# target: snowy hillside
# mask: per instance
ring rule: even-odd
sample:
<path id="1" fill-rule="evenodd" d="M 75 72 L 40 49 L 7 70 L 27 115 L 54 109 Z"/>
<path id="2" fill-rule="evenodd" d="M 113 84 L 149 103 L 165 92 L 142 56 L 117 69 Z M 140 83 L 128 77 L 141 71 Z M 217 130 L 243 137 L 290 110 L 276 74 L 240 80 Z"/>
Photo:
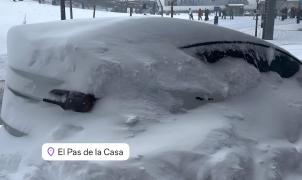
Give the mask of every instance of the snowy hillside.
<path id="1" fill-rule="evenodd" d="M 41 102 L 32 102 L 16 95 L 6 88 L 1 115 L 10 125 L 29 134 L 18 138 L 10 135 L 0 127 L 0 180 L 92 180 L 96 179 L 113 180 L 300 180 L 302 176 L 302 90 L 302 71 L 285 80 L 273 72 L 260 73 L 255 67 L 238 58 L 226 57 L 214 64 L 206 63 L 177 48 L 187 43 L 197 43 L 208 40 L 223 40 L 241 39 L 260 42 L 247 35 L 228 30 L 218 30 L 213 27 L 187 21 L 143 17 L 128 18 L 126 14 L 98 12 L 97 16 L 108 16 L 104 18 L 86 20 L 93 14 L 90 10 L 75 10 L 75 14 L 80 20 L 29 25 L 12 29 L 8 35 L 9 44 L 0 44 L 2 62 L 5 63 L 8 51 L 10 67 L 7 80 L 13 88 L 21 89 L 24 93 L 42 97 L 52 88 L 66 88 L 95 94 L 100 99 L 91 113 L 78 113 L 70 111 L 64 111 L 59 107 Z M 49 162 L 41 159 L 41 145 L 47 142 L 80 142 L 93 143 L 124 142 L 129 144 L 131 156 L 129 160 L 124 162 L 79 161 L 75 162 Z M 58 20 L 58 7 L 43 5 L 31 1 L 15 2 L 0 1 L 0 17 L 7 16 L 0 23 L 6 23 L 0 34 L 1 42 L 7 40 L 7 31 L 11 26 L 22 24 L 25 12 L 27 24 Z M 277 22 L 274 44 L 279 44 L 302 59 L 302 31 L 297 30 L 302 27 L 290 21 Z M 251 17 L 235 17 L 234 22 L 228 19 L 219 21 L 220 25 L 253 35 L 254 22 Z M 214 99 L 193 104 L 196 99 L 189 99 L 192 95 Z M 184 14 L 176 17 L 186 19 L 188 15 Z M 19 10 L 11 14 L 12 9 Z"/>

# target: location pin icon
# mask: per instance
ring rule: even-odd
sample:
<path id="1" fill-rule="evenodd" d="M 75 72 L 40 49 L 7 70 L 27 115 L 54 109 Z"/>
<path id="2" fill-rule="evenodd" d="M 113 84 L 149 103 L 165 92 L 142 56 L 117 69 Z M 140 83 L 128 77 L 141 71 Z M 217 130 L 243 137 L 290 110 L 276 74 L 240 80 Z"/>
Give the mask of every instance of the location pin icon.
<path id="1" fill-rule="evenodd" d="M 47 151 L 50 156 L 52 156 L 54 153 L 54 148 L 53 147 L 49 147 Z"/>

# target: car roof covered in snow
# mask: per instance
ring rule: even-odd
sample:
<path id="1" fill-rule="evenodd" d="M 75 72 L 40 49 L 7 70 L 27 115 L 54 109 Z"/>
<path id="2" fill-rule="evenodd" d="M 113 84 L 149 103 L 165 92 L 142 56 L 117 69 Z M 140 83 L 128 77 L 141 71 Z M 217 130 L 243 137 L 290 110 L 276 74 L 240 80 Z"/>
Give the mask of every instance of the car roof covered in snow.
<path id="1" fill-rule="evenodd" d="M 62 40 L 78 38 L 85 40 L 89 40 L 90 39 L 104 41 L 109 38 L 118 39 L 120 43 L 123 41 L 128 43 L 153 42 L 161 42 L 171 44 L 179 47 L 188 46 L 194 44 L 218 41 L 232 41 L 251 42 L 281 49 L 274 45 L 252 36 L 229 29 L 205 23 L 195 22 L 185 20 L 169 18 L 147 17 L 128 18 L 122 17 L 124 18 L 101 18 L 94 20 L 85 20 L 65 21 L 17 26 L 11 29 L 8 36 L 13 36 L 17 38 L 24 37 L 28 41 L 38 42 L 38 40 L 45 40 L 45 38 L 55 38 L 59 40 L 58 38 L 63 37 Z"/>

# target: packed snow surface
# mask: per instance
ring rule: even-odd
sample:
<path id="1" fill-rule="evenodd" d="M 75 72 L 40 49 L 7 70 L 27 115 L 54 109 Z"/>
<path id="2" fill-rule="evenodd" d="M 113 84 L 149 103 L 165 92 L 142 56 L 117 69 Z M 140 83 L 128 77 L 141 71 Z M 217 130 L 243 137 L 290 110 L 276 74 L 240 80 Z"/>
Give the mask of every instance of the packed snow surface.
<path id="1" fill-rule="evenodd" d="M 9 91 L 5 91 L 3 111 L 1 116 L 11 125 L 20 129 L 29 135 L 17 138 L 10 135 L 0 127 L 0 180 L 90 180 L 95 179 L 118 180 L 285 180 L 299 180 L 302 176 L 302 144 L 301 137 L 302 123 L 301 119 L 302 113 L 302 76 L 301 72 L 288 79 L 282 79 L 277 73 L 259 73 L 256 68 L 240 59 L 226 58 L 214 64 L 204 63 L 175 47 L 201 40 L 184 34 L 195 34 L 194 30 L 186 31 L 186 22 L 180 23 L 180 27 L 171 28 L 169 35 L 163 36 L 161 27 L 156 31 L 151 31 L 150 25 L 135 27 L 134 21 L 127 18 L 106 18 L 98 20 L 85 21 L 81 20 L 47 24 L 29 25 L 12 29 L 9 37 L 12 41 L 8 45 L 8 54 L 12 69 L 8 69 L 7 81 L 9 85 L 30 95 L 45 96 L 49 90 L 55 87 L 82 91 L 96 94 L 100 99 L 91 113 L 80 113 L 65 111 L 56 106 L 38 102 L 32 102 L 16 96 Z M 130 144 L 131 158 L 124 162 L 49 162 L 41 160 L 41 145 L 47 142 L 84 142 L 89 143 L 124 142 Z M 301 59 L 301 32 L 297 31 L 299 25 L 291 24 L 277 25 L 276 37 L 281 40 L 273 41 L 292 52 Z M 236 29 L 253 34 L 250 22 L 243 19 L 237 24 L 231 21 L 220 21 L 223 26 Z M 214 101 L 195 101 L 191 96 L 214 97 Z M 140 35 L 125 31 L 126 27 L 141 31 Z M 40 15 L 42 21 L 54 20 L 53 16 Z M 0 59 L 7 59 L 4 45 Z M 28 21 L 38 16 L 27 14 Z M 17 19 L 22 21 L 24 17 L 22 13 Z M 59 8 L 40 5 L 48 9 Z M 1 38 L 6 37 L 6 33 L 1 33 Z M 249 38 L 241 34 L 238 38 Z M 145 21 L 144 17 L 134 20 Z M 118 24 L 118 28 L 111 28 Z"/>

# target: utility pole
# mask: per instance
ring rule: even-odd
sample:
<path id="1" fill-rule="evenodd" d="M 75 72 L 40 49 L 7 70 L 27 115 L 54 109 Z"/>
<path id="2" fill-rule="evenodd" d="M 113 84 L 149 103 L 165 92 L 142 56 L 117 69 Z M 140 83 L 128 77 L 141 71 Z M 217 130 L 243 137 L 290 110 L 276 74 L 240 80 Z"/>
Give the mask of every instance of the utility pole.
<path id="1" fill-rule="evenodd" d="M 60 0 L 60 6 L 61 16 L 61 20 L 66 20 L 65 6 L 65 0 Z"/>
<path id="2" fill-rule="evenodd" d="M 258 21 L 259 7 L 259 0 L 256 0 L 256 13 L 255 11 L 256 15 L 255 13 L 256 19 L 255 33 L 255 37 L 257 37 L 258 32 L 257 34 L 258 26 Z"/>
<path id="3" fill-rule="evenodd" d="M 73 19 L 73 15 L 72 4 L 72 0 L 70 0 L 70 19 Z"/>
<path id="4" fill-rule="evenodd" d="M 265 13 L 263 29 L 263 34 L 262 38 L 266 40 L 273 40 L 274 30 L 275 13 L 276 5 L 276 0 L 266 0 L 265 3 Z"/>

